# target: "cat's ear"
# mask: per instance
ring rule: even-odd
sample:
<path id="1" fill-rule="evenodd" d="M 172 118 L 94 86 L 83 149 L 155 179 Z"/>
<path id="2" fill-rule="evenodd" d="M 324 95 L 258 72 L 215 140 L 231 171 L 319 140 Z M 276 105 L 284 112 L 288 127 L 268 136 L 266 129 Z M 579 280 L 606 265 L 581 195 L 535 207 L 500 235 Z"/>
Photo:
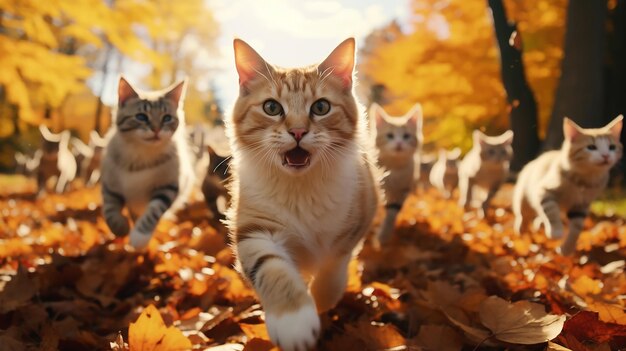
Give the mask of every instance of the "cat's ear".
<path id="1" fill-rule="evenodd" d="M 186 92 L 187 82 L 187 78 L 185 78 L 179 82 L 174 84 L 168 88 L 165 94 L 165 98 L 166 98 L 174 102 L 177 107 L 184 98 Z"/>
<path id="2" fill-rule="evenodd" d="M 505 145 L 511 145 L 513 141 L 514 136 L 514 132 L 512 130 L 508 130 L 499 136 L 500 141 Z"/>
<path id="3" fill-rule="evenodd" d="M 386 121 L 384 115 L 385 113 L 382 107 L 376 103 L 372 103 L 369 113 L 371 122 L 372 121 L 374 121 L 376 128 L 379 128 L 384 125 Z"/>
<path id="4" fill-rule="evenodd" d="M 354 63 L 355 63 L 355 38 L 348 38 L 338 45 L 331 53 L 318 67 L 318 72 L 323 75 L 327 72 L 341 81 L 344 89 L 351 89 L 352 87 Z"/>
<path id="5" fill-rule="evenodd" d="M 563 122 L 563 130 L 564 136 L 566 140 L 571 141 L 581 134 L 581 129 L 577 124 L 567 117 L 564 117 Z"/>
<path id="6" fill-rule="evenodd" d="M 240 39 L 234 39 L 233 45 L 234 47 L 235 61 L 236 67 L 239 77 L 239 83 L 240 87 L 246 86 L 250 81 L 259 76 L 265 74 L 262 72 L 272 73 L 267 71 L 271 69 L 264 59 L 248 44 L 244 41 Z"/>
<path id="7" fill-rule="evenodd" d="M 126 79 L 122 75 L 119 80 L 118 89 L 118 106 L 123 106 L 129 99 L 134 98 L 138 98 L 138 94 Z"/>
<path id="8" fill-rule="evenodd" d="M 621 133 L 623 124 L 623 115 L 619 114 L 621 115 L 618 116 L 606 126 L 608 128 L 615 139 L 619 140 L 620 138 Z"/>
<path id="9" fill-rule="evenodd" d="M 476 128 L 473 132 L 473 141 L 474 145 L 477 145 L 482 146 L 486 144 L 485 139 L 486 135 L 479 130 L 477 129 Z"/>
<path id="10" fill-rule="evenodd" d="M 416 103 L 412 108 L 407 114 L 408 119 L 407 122 L 416 132 L 421 133 L 422 126 L 423 122 L 423 112 L 422 107 L 420 103 Z"/>

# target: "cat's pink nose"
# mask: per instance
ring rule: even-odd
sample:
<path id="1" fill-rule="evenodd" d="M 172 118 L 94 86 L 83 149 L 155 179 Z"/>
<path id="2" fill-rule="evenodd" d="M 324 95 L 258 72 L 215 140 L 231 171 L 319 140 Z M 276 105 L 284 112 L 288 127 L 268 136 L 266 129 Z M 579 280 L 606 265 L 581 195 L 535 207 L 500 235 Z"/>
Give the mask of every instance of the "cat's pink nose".
<path id="1" fill-rule="evenodd" d="M 308 130 L 304 128 L 293 128 L 289 130 L 289 134 L 291 134 L 298 143 L 308 132 Z"/>

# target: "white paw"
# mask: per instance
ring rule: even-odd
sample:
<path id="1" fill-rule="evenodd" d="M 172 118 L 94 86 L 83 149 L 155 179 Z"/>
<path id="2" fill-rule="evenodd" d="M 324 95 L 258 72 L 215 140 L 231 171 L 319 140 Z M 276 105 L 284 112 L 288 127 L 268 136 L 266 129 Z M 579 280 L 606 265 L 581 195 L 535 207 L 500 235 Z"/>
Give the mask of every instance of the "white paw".
<path id="1" fill-rule="evenodd" d="M 133 228 L 130 234 L 129 241 L 130 245 L 134 247 L 135 249 L 140 250 L 146 248 L 152 236 L 152 233 L 145 233 L 140 231 L 135 228 Z"/>
<path id="2" fill-rule="evenodd" d="M 278 315 L 271 313 L 266 313 L 266 324 L 268 332 L 272 341 L 281 348 L 282 351 L 306 351 L 314 348 L 320 333 L 320 321 L 315 307 L 312 303 L 304 306 L 296 310 Z"/>

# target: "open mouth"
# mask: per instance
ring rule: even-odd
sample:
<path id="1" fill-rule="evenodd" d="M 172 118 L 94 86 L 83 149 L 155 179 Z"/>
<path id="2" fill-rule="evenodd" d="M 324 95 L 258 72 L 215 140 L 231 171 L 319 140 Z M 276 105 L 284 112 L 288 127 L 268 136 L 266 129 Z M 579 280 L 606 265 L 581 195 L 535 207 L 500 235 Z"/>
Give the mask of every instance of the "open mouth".
<path id="1" fill-rule="evenodd" d="M 295 147 L 295 148 L 288 151 L 284 154 L 283 161 L 283 165 L 293 168 L 297 169 L 301 169 L 307 167 L 310 163 L 311 154 L 307 151 L 299 146 Z"/>

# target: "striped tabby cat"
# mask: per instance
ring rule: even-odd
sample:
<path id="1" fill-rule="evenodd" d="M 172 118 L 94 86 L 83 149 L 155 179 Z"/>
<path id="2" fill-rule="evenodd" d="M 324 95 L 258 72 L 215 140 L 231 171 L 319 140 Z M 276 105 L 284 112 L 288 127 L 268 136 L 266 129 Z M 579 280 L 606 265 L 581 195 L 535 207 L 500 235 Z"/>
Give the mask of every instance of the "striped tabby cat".
<path id="1" fill-rule="evenodd" d="M 563 126 L 565 139 L 560 150 L 546 152 L 526 165 L 520 173 L 514 191 L 512 204 L 515 217 L 514 229 L 518 233 L 524 229 L 528 220 L 534 218 L 534 230 L 543 225 L 547 236 L 558 240 L 564 236 L 564 227 L 561 217 L 562 212 L 569 220 L 569 233 L 560 247 L 561 254 L 572 254 L 575 250 L 578 237 L 582 229 L 590 204 L 606 187 L 609 177 L 609 171 L 622 156 L 623 147 L 619 140 L 622 127 L 622 114 L 604 127 L 595 129 L 584 129 L 565 117 Z"/>
<path id="2" fill-rule="evenodd" d="M 385 217 L 375 241 L 375 246 L 386 243 L 390 238 L 395 225 L 396 218 L 406 198 L 413 188 L 415 172 L 415 155 L 420 146 L 422 138 L 422 108 L 418 102 L 405 116 L 397 117 L 388 116 L 380 105 L 374 103 L 370 108 L 370 118 L 376 124 L 376 145 L 378 152 L 378 163 L 386 172 L 381 184 L 385 194 Z"/>
<path id="3" fill-rule="evenodd" d="M 115 121 L 116 130 L 106 148 L 102 168 L 103 213 L 107 224 L 113 233 L 118 236 L 127 235 L 130 229 L 128 220 L 121 212 L 126 205 L 135 224 L 130 234 L 130 244 L 139 250 L 147 245 L 160 218 L 174 203 L 178 204 L 185 199 L 193 182 L 193 174 L 184 125 L 183 100 L 185 88 L 185 81 L 176 84 L 162 91 L 142 92 L 135 89 L 122 77 L 119 82 L 117 115 Z"/>
<path id="4" fill-rule="evenodd" d="M 232 203 L 227 215 L 240 271 L 249 281 L 257 293 L 265 312 L 265 321 L 271 340 L 285 351 L 304 350 L 314 347 L 320 332 L 319 312 L 332 308 L 342 298 L 347 282 L 347 268 L 354 249 L 369 229 L 377 207 L 378 196 L 377 187 L 378 180 L 374 175 L 371 140 L 368 135 L 366 118 L 359 109 L 353 93 L 353 71 L 355 55 L 355 39 L 346 39 L 320 64 L 302 68 L 284 69 L 270 65 L 244 41 L 236 39 L 234 45 L 236 66 L 239 76 L 240 93 L 227 124 L 233 155 Z"/>
<path id="5" fill-rule="evenodd" d="M 479 130 L 475 130 L 473 134 L 473 148 L 468 152 L 459 165 L 459 205 L 467 210 L 478 207 L 480 217 L 484 217 L 492 199 L 503 183 L 508 175 L 510 163 L 513 155 L 512 145 L 513 137 L 513 132 L 509 130 L 498 136 L 488 136 L 484 134 Z"/>

